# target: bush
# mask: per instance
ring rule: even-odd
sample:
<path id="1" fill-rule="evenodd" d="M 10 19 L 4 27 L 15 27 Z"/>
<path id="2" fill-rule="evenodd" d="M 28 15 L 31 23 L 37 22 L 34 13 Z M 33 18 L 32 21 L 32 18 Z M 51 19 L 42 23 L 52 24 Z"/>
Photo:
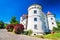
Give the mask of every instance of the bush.
<path id="1" fill-rule="evenodd" d="M 10 32 L 12 32 L 14 28 L 14 25 L 10 24 L 11 25 L 7 25 L 6 29 Z"/>
<path id="2" fill-rule="evenodd" d="M 60 22 L 58 20 L 57 23 L 57 28 L 55 27 L 53 27 L 53 31 L 56 32 L 60 32 Z"/>
<path id="3" fill-rule="evenodd" d="M 17 34 L 19 34 L 23 33 L 24 29 L 24 26 L 21 24 L 17 24 L 14 28 L 14 32 Z"/>
<path id="4" fill-rule="evenodd" d="M 28 31 L 24 31 L 23 35 L 24 33 L 24 35 L 28 35 Z"/>
<path id="5" fill-rule="evenodd" d="M 2 21 L 0 21 L 0 29 L 4 29 L 5 27 L 4 26 L 4 22 Z"/>
<path id="6" fill-rule="evenodd" d="M 45 32 L 46 35 L 52 33 L 50 32 Z"/>
<path id="7" fill-rule="evenodd" d="M 31 30 L 29 30 L 27 31 L 29 36 L 34 32 Z"/>
<path id="8" fill-rule="evenodd" d="M 32 33 L 32 30 L 26 30 L 28 31 L 24 31 L 24 35 L 29 35 L 29 37 Z"/>
<path id="9" fill-rule="evenodd" d="M 57 28 L 53 27 L 53 31 L 56 32 L 60 32 L 60 28 Z"/>

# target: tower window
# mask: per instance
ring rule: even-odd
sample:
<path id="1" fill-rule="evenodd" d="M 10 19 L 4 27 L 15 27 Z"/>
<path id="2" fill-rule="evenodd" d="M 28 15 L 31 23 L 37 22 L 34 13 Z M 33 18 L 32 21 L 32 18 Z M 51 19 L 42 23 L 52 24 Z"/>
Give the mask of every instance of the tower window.
<path id="1" fill-rule="evenodd" d="M 34 14 L 38 13 L 37 12 L 37 10 L 34 10 Z"/>
<path id="2" fill-rule="evenodd" d="M 54 24 L 53 21 L 52 24 Z"/>
<path id="3" fill-rule="evenodd" d="M 34 18 L 34 21 L 37 21 L 37 18 Z"/>
<path id="4" fill-rule="evenodd" d="M 35 23 L 34 28 L 35 29 L 37 29 L 37 25 Z"/>
<path id="5" fill-rule="evenodd" d="M 53 20 L 53 18 L 50 19 Z"/>

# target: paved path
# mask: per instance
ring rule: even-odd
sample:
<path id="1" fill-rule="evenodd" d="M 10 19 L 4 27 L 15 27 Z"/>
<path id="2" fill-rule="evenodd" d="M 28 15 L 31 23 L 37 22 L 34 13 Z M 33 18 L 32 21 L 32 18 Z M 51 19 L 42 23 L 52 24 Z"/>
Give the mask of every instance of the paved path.
<path id="1" fill-rule="evenodd" d="M 9 32 L 8 33 L 6 29 L 0 29 L 0 40 L 47 40 L 47 39 L 35 38 L 27 36 L 14 34 Z"/>

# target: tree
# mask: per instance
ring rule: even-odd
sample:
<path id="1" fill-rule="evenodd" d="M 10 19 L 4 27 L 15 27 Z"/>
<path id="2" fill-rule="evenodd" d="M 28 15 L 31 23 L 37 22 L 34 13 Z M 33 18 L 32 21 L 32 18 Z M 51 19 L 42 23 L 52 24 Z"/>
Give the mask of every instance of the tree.
<path id="1" fill-rule="evenodd" d="M 4 27 L 4 22 L 2 21 L 0 21 L 0 29 L 3 29 Z"/>
<path id="2" fill-rule="evenodd" d="M 8 25 L 10 24 L 4 23 L 4 26 L 6 29 L 7 25 Z"/>
<path id="3" fill-rule="evenodd" d="M 57 23 L 58 28 L 60 28 L 60 22 L 58 20 Z"/>
<path id="4" fill-rule="evenodd" d="M 10 24 L 11 24 L 15 25 L 20 23 L 17 21 L 15 16 L 13 16 L 10 22 Z"/>
<path id="5" fill-rule="evenodd" d="M 56 32 L 60 32 L 60 22 L 58 21 L 57 20 L 57 25 L 58 27 L 57 28 L 53 27 L 53 31 Z"/>

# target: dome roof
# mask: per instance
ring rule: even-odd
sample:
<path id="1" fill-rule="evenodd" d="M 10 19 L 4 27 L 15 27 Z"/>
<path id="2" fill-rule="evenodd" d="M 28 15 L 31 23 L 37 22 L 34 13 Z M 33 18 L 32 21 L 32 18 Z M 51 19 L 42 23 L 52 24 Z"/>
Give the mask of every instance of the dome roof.
<path id="1" fill-rule="evenodd" d="M 33 7 L 37 7 L 42 9 L 42 6 L 38 4 L 31 4 L 33 5 L 29 6 L 28 10 Z"/>
<path id="2" fill-rule="evenodd" d="M 30 8 L 32 6 L 36 6 L 36 5 L 40 6 L 42 5 L 36 4 L 32 4 L 31 6 L 30 4 Z"/>

